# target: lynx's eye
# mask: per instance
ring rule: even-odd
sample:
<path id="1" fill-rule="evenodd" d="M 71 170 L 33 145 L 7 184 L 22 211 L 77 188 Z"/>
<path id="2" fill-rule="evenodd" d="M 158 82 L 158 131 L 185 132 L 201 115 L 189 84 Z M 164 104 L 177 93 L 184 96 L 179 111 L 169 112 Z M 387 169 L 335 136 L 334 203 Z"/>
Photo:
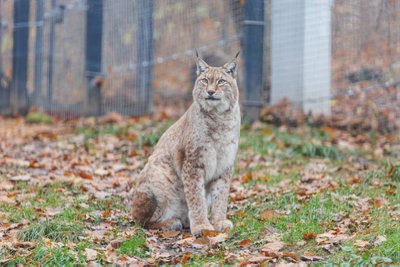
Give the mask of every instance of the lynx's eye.
<path id="1" fill-rule="evenodd" d="M 208 80 L 205 78 L 201 79 L 200 82 L 204 84 L 208 84 Z"/>
<path id="2" fill-rule="evenodd" d="M 226 80 L 220 79 L 219 81 L 218 79 L 217 85 L 220 86 L 225 84 L 228 82 Z"/>

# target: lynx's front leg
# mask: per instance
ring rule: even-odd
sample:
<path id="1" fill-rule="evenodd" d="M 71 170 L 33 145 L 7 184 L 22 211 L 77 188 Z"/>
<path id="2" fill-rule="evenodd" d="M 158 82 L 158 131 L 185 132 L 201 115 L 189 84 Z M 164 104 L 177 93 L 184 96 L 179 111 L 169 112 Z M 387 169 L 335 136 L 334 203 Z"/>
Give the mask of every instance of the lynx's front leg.
<path id="1" fill-rule="evenodd" d="M 228 168 L 217 180 L 213 181 L 209 188 L 210 192 L 212 201 L 211 210 L 211 221 L 215 229 L 220 232 L 232 229 L 233 225 L 231 221 L 227 219 L 226 215 L 227 211 L 228 198 L 229 194 L 230 183 L 232 175 L 232 168 Z"/>
<path id="2" fill-rule="evenodd" d="M 189 214 L 190 228 L 192 235 L 197 235 L 201 234 L 202 230 L 214 230 L 207 217 L 207 207 L 205 194 L 204 177 L 205 172 L 203 166 L 197 162 L 184 162 L 182 170 L 182 178 L 184 187 L 184 191 L 188 208 Z"/>

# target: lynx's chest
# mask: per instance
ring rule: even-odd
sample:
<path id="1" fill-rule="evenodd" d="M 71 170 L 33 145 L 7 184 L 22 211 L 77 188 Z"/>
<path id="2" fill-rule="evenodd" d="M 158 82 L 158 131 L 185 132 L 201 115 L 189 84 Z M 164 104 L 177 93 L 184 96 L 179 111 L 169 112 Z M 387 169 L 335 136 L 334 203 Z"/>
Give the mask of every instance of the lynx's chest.
<path id="1" fill-rule="evenodd" d="M 213 138 L 209 144 L 208 151 L 209 151 L 207 168 L 206 175 L 206 180 L 209 181 L 216 179 L 218 177 L 229 168 L 233 166 L 236 156 L 238 148 L 239 138 L 239 126 L 234 125 L 236 126 L 228 131 L 221 131 L 219 134 L 219 138 Z"/>

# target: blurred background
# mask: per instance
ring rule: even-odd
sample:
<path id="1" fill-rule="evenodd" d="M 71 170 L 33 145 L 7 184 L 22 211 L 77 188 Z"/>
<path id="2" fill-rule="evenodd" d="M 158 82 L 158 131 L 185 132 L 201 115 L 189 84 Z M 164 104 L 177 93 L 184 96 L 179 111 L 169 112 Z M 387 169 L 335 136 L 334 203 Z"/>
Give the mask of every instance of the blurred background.
<path id="1" fill-rule="evenodd" d="M 400 0 L 159 0 L 0 0 L 0 113 L 6 115 L 23 114 L 33 108 L 64 118 L 104 115 L 111 112 L 134 116 L 156 114 L 172 117 L 181 115 L 191 102 L 191 92 L 195 78 L 195 48 L 210 65 L 218 66 L 233 58 L 237 51 L 241 51 L 239 80 L 243 112 L 248 120 L 260 119 L 271 123 L 296 125 L 307 122 L 316 123 L 324 122 L 340 128 L 368 130 L 393 131 L 400 127 Z"/>

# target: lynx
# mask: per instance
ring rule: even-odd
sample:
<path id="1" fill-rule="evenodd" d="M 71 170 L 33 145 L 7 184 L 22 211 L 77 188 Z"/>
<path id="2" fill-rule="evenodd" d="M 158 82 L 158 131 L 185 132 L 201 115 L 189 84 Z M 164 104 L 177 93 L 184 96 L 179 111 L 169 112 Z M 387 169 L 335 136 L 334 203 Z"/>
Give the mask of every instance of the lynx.
<path id="1" fill-rule="evenodd" d="M 236 79 L 237 75 L 237 61 L 238 53 L 234 59 L 221 67 L 211 67 L 197 55 L 197 77 L 193 91 L 193 103 L 183 116 L 162 135 L 147 163 L 139 176 L 133 195 L 131 214 L 135 222 L 149 228 L 160 228 L 164 230 L 178 230 L 188 227 L 193 235 L 200 235 L 203 230 L 209 230 L 226 231 L 232 228 L 234 224 L 226 218 L 229 190 L 235 157 L 237 152 L 240 132 L 240 110 L 238 101 L 239 93 Z"/>

